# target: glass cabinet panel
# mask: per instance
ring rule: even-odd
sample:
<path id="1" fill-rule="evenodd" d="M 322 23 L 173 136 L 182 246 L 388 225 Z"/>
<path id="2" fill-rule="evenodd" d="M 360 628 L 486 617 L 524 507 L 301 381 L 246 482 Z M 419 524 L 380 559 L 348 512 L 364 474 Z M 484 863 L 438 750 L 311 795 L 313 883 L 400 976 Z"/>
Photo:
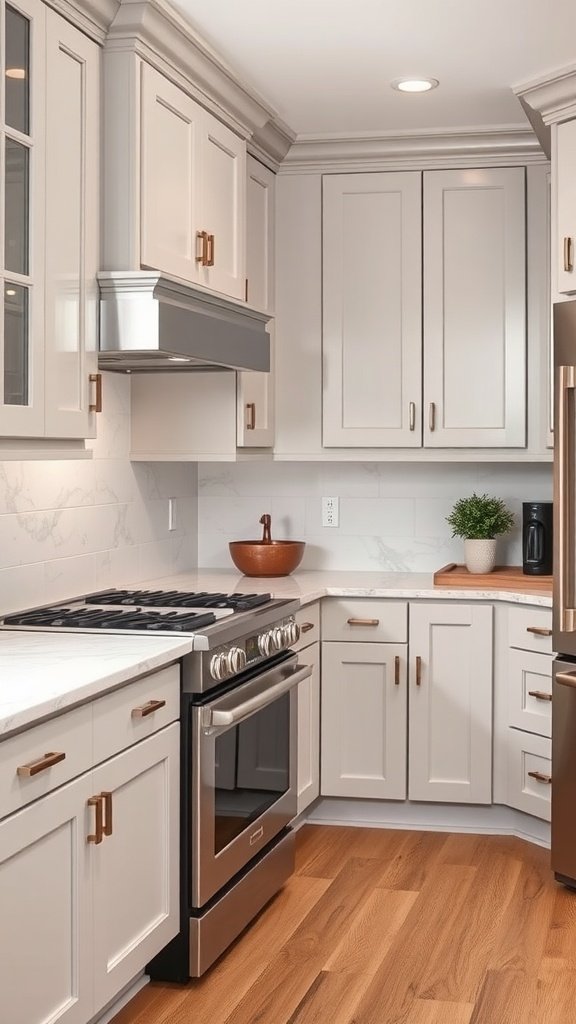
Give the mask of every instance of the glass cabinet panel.
<path id="1" fill-rule="evenodd" d="M 10 6 L 6 4 L 5 23 L 5 121 L 7 126 L 27 135 L 29 131 L 29 119 L 30 71 L 29 49 L 30 23 L 27 18 Z"/>
<path id="2" fill-rule="evenodd" d="M 28 289 L 19 285 L 6 283 L 4 290 L 4 405 L 28 405 Z"/>
<path id="3" fill-rule="evenodd" d="M 29 148 L 7 137 L 5 143 L 5 257 L 4 262 L 6 271 L 23 275 L 28 275 L 29 223 L 28 213 L 29 205 Z"/>

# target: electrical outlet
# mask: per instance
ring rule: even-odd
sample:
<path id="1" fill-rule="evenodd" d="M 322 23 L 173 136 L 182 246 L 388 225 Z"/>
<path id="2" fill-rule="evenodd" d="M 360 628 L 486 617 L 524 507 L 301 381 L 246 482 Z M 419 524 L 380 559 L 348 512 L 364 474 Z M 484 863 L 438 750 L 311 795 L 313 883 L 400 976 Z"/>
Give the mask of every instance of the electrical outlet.
<path id="1" fill-rule="evenodd" d="M 322 527 L 339 527 L 339 497 L 322 497 Z"/>
<path id="2" fill-rule="evenodd" d="M 172 531 L 176 529 L 176 498 L 168 498 L 168 530 Z"/>

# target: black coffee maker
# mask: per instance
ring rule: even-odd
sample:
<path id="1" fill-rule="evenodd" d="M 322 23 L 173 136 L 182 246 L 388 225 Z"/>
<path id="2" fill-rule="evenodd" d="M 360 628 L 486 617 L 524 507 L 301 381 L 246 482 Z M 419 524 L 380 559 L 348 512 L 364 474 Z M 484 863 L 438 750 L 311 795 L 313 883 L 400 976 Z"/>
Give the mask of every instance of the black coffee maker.
<path id="1" fill-rule="evenodd" d="M 523 502 L 522 531 L 523 573 L 527 575 L 551 575 L 553 563 L 553 502 L 548 502 Z"/>

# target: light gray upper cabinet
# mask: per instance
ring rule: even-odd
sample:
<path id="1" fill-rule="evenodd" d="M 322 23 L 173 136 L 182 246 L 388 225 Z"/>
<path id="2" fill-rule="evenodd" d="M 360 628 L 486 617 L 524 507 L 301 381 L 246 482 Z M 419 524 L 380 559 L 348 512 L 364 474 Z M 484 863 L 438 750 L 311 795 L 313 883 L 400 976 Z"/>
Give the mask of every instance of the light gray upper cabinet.
<path id="1" fill-rule="evenodd" d="M 147 64 L 141 65 L 141 264 L 239 299 L 245 299 L 245 189 L 246 155 L 245 142 L 184 92 Z"/>
<path id="2" fill-rule="evenodd" d="M 248 304 L 262 310 L 273 312 L 274 305 L 275 175 L 266 167 L 252 157 L 248 155 L 246 182 L 246 299 Z M 243 372 L 237 374 L 237 443 L 239 447 L 271 447 L 274 442 L 274 360 L 275 340 L 274 321 L 268 323 L 271 353 L 271 373 Z"/>
<path id="3" fill-rule="evenodd" d="M 524 168 L 431 171 L 424 174 L 424 443 L 426 447 L 522 447 L 526 444 L 525 177 Z"/>
<path id="4" fill-rule="evenodd" d="M 569 120 L 554 127 L 555 152 L 554 152 L 556 209 L 555 214 L 555 227 L 557 251 L 556 256 L 557 276 L 557 291 L 562 295 L 569 295 L 576 292 L 576 120 Z"/>
<path id="5" fill-rule="evenodd" d="M 390 173 L 329 175 L 323 178 L 323 445 L 329 447 L 396 446 L 419 447 L 421 443 L 421 176 L 420 172 Z"/>
<path id="6" fill-rule="evenodd" d="M 525 168 L 329 175 L 323 178 L 323 446 L 328 447 L 387 447 L 490 448 L 521 447 L 526 445 L 526 331 Z"/>
<path id="7" fill-rule="evenodd" d="M 96 274 L 99 256 L 99 186 L 98 177 L 100 48 L 41 2 L 22 2 L 4 7 L 3 55 L 4 121 L 0 123 L 3 176 L 0 185 L 0 207 L 6 212 L 0 270 L 2 305 L 0 344 L 0 436 L 28 438 L 83 438 L 95 435 L 94 393 L 97 350 Z"/>

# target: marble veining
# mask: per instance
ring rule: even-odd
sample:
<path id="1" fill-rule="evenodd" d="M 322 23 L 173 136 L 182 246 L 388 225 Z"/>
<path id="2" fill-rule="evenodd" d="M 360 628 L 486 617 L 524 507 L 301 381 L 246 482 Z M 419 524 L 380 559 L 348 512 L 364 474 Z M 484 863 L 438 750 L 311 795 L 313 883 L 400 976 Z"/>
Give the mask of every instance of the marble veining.
<path id="1" fill-rule="evenodd" d="M 190 638 L 104 636 L 100 634 L 46 633 L 0 630 L 0 740 L 15 731 L 105 693 L 109 689 L 175 661 L 191 651 L 192 646 Z"/>

